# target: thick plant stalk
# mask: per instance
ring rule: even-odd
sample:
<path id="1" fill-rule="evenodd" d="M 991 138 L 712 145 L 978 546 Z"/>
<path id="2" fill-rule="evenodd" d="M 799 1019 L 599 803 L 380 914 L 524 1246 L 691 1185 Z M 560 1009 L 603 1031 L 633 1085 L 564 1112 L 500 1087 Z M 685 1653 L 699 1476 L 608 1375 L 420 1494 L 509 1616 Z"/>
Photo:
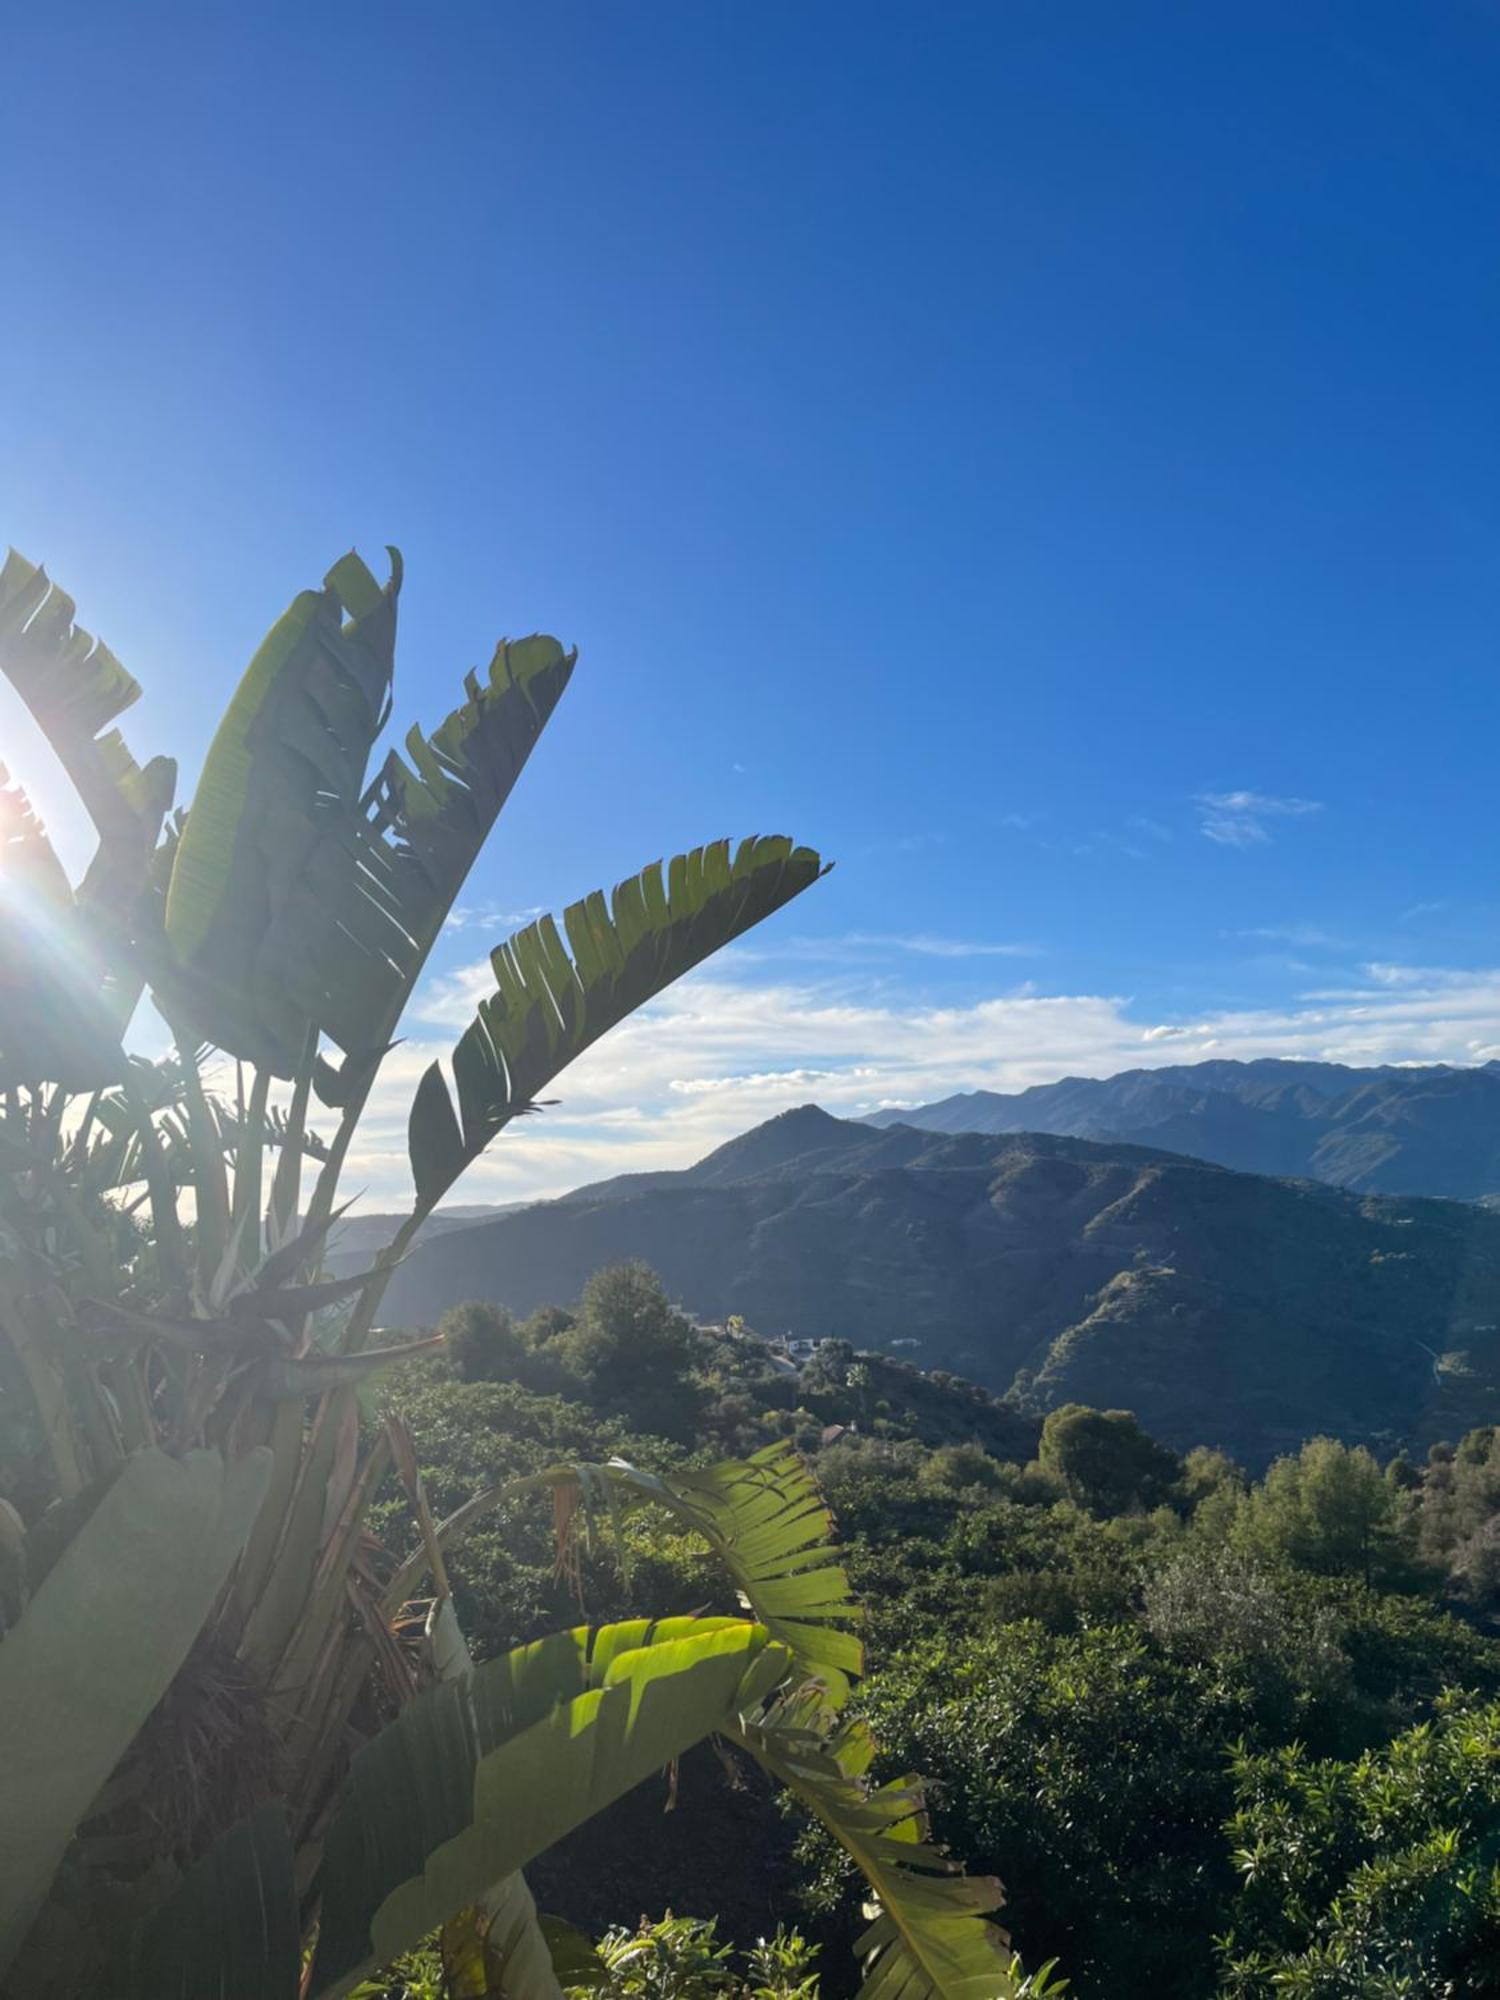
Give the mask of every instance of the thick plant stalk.
<path id="1" fill-rule="evenodd" d="M 267 1109 L 271 1079 L 269 1071 L 256 1069 L 247 1103 L 242 1113 L 235 1151 L 235 1168 L 231 1227 L 240 1234 L 243 1268 L 253 1268 L 258 1261 L 258 1243 L 252 1243 L 247 1252 L 243 1243 L 250 1219 L 260 1220 Z"/>

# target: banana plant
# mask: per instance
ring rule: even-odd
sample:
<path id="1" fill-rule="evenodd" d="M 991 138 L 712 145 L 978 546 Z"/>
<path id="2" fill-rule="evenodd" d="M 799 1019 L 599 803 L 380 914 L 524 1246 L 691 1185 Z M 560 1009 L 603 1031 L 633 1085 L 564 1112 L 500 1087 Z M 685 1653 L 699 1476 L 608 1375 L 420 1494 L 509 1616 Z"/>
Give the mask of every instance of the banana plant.
<path id="1" fill-rule="evenodd" d="M 389 1272 L 464 1171 L 601 1034 L 819 879 L 821 857 L 779 835 L 710 843 L 522 929 L 491 954 L 494 985 L 448 1057 L 422 1075 L 408 1114 L 411 1208 L 370 1271 L 331 1278 L 323 1265 L 355 1136 L 434 942 L 572 674 L 576 655 L 545 635 L 500 644 L 443 723 L 379 754 L 391 714 L 401 562 L 394 550 L 384 585 L 351 553 L 293 602 L 256 652 L 211 743 L 190 807 L 177 808 L 171 760 L 136 761 L 115 725 L 140 688 L 40 568 L 12 553 L 0 571 L 0 667 L 52 747 L 98 837 L 93 860 L 73 884 L 22 789 L 0 773 L 0 1763 L 25 1780 L 0 1793 L 0 1996 L 233 1993 L 241 2000 L 344 1991 L 369 1966 L 467 1909 L 484 1909 L 514 2000 L 550 1993 L 521 1869 L 541 1848 L 707 1733 L 723 1734 L 803 1786 L 810 1810 L 848 1816 L 870 1793 L 834 1723 L 859 1659 L 852 1603 L 812 1481 L 789 1453 L 664 1481 L 623 1466 L 559 1468 L 545 1478 L 564 1528 L 581 1512 L 663 1506 L 718 1551 L 742 1595 L 747 1617 L 565 1635 L 471 1672 L 452 1612 L 443 1552 L 499 1495 L 440 1525 L 428 1511 L 411 1439 L 363 1420 L 360 1391 L 377 1371 L 427 1346 L 376 1330 Z M 1020 1990 L 982 1913 L 993 1898 L 913 1841 L 915 1791 L 848 1838 L 883 1912 L 867 1940 L 870 1996 L 972 1995 Z M 394 1469 L 413 1507 L 413 1552 L 381 1551 L 365 1525 L 373 1494 Z M 170 1032 L 171 1052 L 148 1059 L 128 1044 L 143 995 Z"/>

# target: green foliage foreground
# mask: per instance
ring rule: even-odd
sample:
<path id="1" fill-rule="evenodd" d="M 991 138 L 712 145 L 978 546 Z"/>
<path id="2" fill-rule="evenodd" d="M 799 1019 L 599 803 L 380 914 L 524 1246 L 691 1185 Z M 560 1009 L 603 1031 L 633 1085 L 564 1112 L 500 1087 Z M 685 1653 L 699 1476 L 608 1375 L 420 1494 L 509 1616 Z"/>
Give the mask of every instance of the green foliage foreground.
<path id="1" fill-rule="evenodd" d="M 1317 1438 L 1252 1482 L 1218 1452 L 1166 1453 L 1122 1413 L 1058 1410 L 1019 1456 L 1008 1411 L 963 1385 L 830 1342 L 791 1383 L 759 1341 L 691 1331 L 655 1288 L 653 1350 L 687 1355 L 645 1385 L 628 1432 L 566 1332 L 582 1321 L 603 1369 L 619 1326 L 611 1303 L 651 1295 L 640 1271 L 612 1274 L 578 1303 L 511 1323 L 498 1380 L 455 1381 L 441 1364 L 412 1363 L 389 1392 L 422 1433 L 434 1492 L 527 1469 L 573 1444 L 669 1470 L 777 1432 L 809 1451 L 837 1519 L 852 1584 L 867 1604 L 873 1668 L 852 1699 L 879 1741 L 878 1774 L 923 1770 L 935 1834 L 1006 1885 L 1005 1923 L 1032 1963 L 1055 1954 L 1075 1994 L 1413 1996 L 1485 1994 L 1499 1959 L 1500 1655 L 1493 1574 L 1477 1559 L 1500 1523 L 1500 1453 L 1488 1428 L 1416 1467 Z M 542 1865 L 536 1883 L 552 1905 L 594 1934 L 660 1908 L 650 1856 L 671 1844 L 674 1908 L 717 1918 L 719 1939 L 742 1950 L 790 1912 L 820 1953 L 822 1992 L 838 1993 L 852 1882 L 847 1852 L 814 1821 L 778 1814 L 769 1796 L 738 1779 L 754 1847 L 727 1853 L 713 1832 L 726 1795 L 717 1763 L 686 1759 L 673 1792 L 650 1785 Z M 514 1510 L 481 1530 L 454 1561 L 455 1592 L 480 1645 L 497 1651 L 552 1623 L 567 1592 L 581 1586 L 593 1606 L 730 1605 L 699 1541 L 627 1521 L 629 1593 L 604 1536 L 567 1583 L 556 1580 L 546 1539 Z M 648 1406 L 668 1415 L 667 1435 L 634 1429 Z M 453 1316 L 472 1328 L 504 1315 L 484 1305 Z"/>
<path id="2" fill-rule="evenodd" d="M 663 1474 L 624 1463 L 549 1465 L 435 1516 L 408 1423 L 371 1421 L 361 1395 L 379 1371 L 432 1345 L 374 1333 L 389 1271 L 467 1166 L 598 1036 L 819 878 L 820 857 L 780 836 L 695 848 L 528 927 L 492 952 L 493 986 L 450 1055 L 421 1075 L 407 1121 L 414 1204 L 373 1269 L 333 1278 L 323 1258 L 363 1113 L 433 942 L 571 675 L 575 657 L 546 636 L 501 643 L 448 718 L 366 771 L 390 710 L 401 563 L 382 585 L 352 553 L 294 601 L 255 654 L 216 731 L 190 810 L 173 814 L 176 772 L 167 758 L 138 765 L 113 723 L 140 690 L 41 570 L 12 553 L 0 573 L 0 665 L 57 755 L 99 837 L 90 867 L 72 883 L 23 793 L 0 772 L 0 1898 L 0 1991 L 10 2000 L 108 1993 L 269 2000 L 342 1993 L 441 1926 L 450 1952 L 481 1927 L 489 1991 L 556 2000 L 561 1973 L 521 1870 L 569 1832 L 710 1735 L 734 1742 L 797 1796 L 864 1872 L 871 1909 L 858 1947 L 870 2000 L 986 1996 L 1018 1985 L 988 1912 L 999 1885 L 968 1879 L 929 1842 L 915 1782 L 871 1783 L 872 1740 L 843 1705 L 863 1661 L 827 1512 L 794 1450 L 773 1442 L 747 1460 Z M 578 1621 L 472 1664 L 449 1584 L 448 1555 L 467 1530 L 504 1505 L 551 1500 L 559 1561 L 573 1563 L 580 1520 L 657 1509 L 723 1567 L 737 1595 L 726 1615 Z M 154 1062 L 128 1052 L 125 1035 L 145 993 L 171 1032 L 172 1053 Z M 611 1380 L 584 1320 L 569 1365 Z M 370 1510 L 390 1477 L 402 1496 L 377 1543 Z"/>

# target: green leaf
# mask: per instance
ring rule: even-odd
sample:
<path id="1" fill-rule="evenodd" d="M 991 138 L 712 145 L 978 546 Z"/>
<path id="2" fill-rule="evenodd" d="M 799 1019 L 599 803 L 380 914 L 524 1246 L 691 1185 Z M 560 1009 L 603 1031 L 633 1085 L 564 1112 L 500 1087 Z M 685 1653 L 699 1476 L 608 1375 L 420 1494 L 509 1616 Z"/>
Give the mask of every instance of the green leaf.
<path id="1" fill-rule="evenodd" d="M 177 772 L 171 759 L 155 758 L 142 770 L 117 732 L 106 727 L 139 697 L 140 687 L 106 646 L 74 623 L 75 603 L 36 566 L 11 549 L 0 572 L 0 665 L 58 755 L 99 833 L 101 846 L 85 890 L 95 902 L 121 904 L 143 886 L 164 816 L 171 806 Z"/>
<path id="2" fill-rule="evenodd" d="M 0 1967 L 15 1953 L 76 1827 L 174 1676 L 199 1632 L 256 1518 L 269 1479 L 270 1454 L 260 1449 L 227 1468 L 217 1451 L 197 1451 L 178 1461 L 152 1449 L 129 1460 L 53 1568 L 16 1626 L 0 1646 Z"/>
<path id="3" fill-rule="evenodd" d="M 70 882 L 25 794 L 0 763 L 0 955 L 6 969 L 0 983 L 0 1086 L 54 1080 L 73 1090 L 100 1086 L 121 1075 L 126 1061 L 119 1039 L 119 1023 L 104 997 L 105 980 L 90 935 L 80 920 Z"/>
<path id="4" fill-rule="evenodd" d="M 343 1991 L 367 1963 L 391 1960 L 588 1818 L 701 1739 L 760 1706 L 786 1675 L 789 1656 L 759 1627 L 735 1620 L 683 1619 L 573 1630 L 526 1646 L 420 1695 L 354 1760 L 346 1800 L 330 1831 L 322 1875 L 323 1917 L 310 1991 L 315 1995 Z"/>
<path id="5" fill-rule="evenodd" d="M 539 1091 L 595 1040 L 700 962 L 794 898 L 826 870 L 818 854 L 779 835 L 745 839 L 731 860 L 728 841 L 674 857 L 665 872 L 658 862 L 616 887 L 608 906 L 601 891 L 569 907 L 563 919 L 571 956 L 550 916 L 518 933 L 491 954 L 496 986 L 455 1048 L 451 1062 L 458 1106 L 437 1064 L 425 1072 L 409 1117 L 409 1149 L 419 1204 L 430 1209 L 508 1121 L 532 1108 Z"/>
<path id="6" fill-rule="evenodd" d="M 576 657 L 547 635 L 498 644 L 484 680 L 466 676 L 466 699 L 429 737 L 414 728 L 405 740 L 410 763 L 393 750 L 362 801 L 360 817 L 329 831 L 312 866 L 318 892 L 282 927 L 277 944 L 281 974 L 318 1024 L 349 1056 L 344 1082 L 389 1041 L 412 987 L 470 870 L 571 676 Z M 341 1076 L 320 1077 L 320 1095 L 337 1102 Z"/>
<path id="7" fill-rule="evenodd" d="M 292 1848 L 284 1808 L 272 1803 L 228 1831 L 186 1874 L 138 1940 L 131 1992 L 139 2000 L 200 2000 L 222 1995 L 225 2000 L 297 2000 L 302 1955 Z"/>
<path id="8" fill-rule="evenodd" d="M 304 1356 L 272 1356 L 265 1363 L 260 1385 L 270 1400 L 303 1399 L 361 1385 L 382 1368 L 431 1352 L 443 1344 L 441 1336 L 434 1335 L 418 1340 L 347 1355 L 311 1353 Z"/>
<path id="9" fill-rule="evenodd" d="M 474 1496 L 436 1528 L 434 1540 L 445 1551 L 495 1508 L 547 1489 L 577 1487 L 588 1510 L 634 1502 L 659 1504 L 684 1526 L 703 1537 L 728 1570 L 749 1610 L 789 1651 L 803 1672 L 820 1680 L 836 1703 L 844 1700 L 849 1676 L 862 1671 L 862 1648 L 847 1627 L 863 1617 L 832 1539 L 833 1519 L 806 1464 L 787 1441 L 778 1441 L 748 1459 L 657 1475 L 616 1459 L 605 1465 L 565 1464 L 496 1485 Z M 430 1565 L 424 1549 L 403 1563 L 382 1600 L 389 1615 L 417 1590 Z"/>
<path id="10" fill-rule="evenodd" d="M 65 952 L 74 992 L 63 1008 L 88 1005 L 78 996 L 91 989 L 117 1041 L 140 998 L 144 977 L 142 942 L 159 927 L 154 886 L 159 837 L 176 788 L 176 763 L 160 756 L 139 767 L 118 731 L 105 726 L 139 697 L 139 687 L 107 647 L 74 624 L 74 602 L 38 568 L 12 550 L 0 571 L 0 668 L 15 687 L 63 765 L 99 835 L 99 844 L 74 901 L 71 921 L 53 939 Z M 118 1076 L 122 1061 L 107 1032 L 91 1058 L 57 1074 L 69 1087 L 91 1087 Z"/>
<path id="11" fill-rule="evenodd" d="M 305 995 L 287 988 L 284 940 L 288 926 L 338 923 L 341 913 L 322 902 L 313 864 L 329 832 L 354 818 L 371 749 L 386 717 L 393 666 L 400 559 L 392 550 L 392 575 L 384 590 L 353 553 L 329 570 L 322 590 L 301 592 L 257 650 L 214 737 L 172 867 L 164 917 L 171 961 L 158 975 L 171 1012 L 182 1014 L 195 1032 L 281 1076 L 291 1076 L 306 1046 L 310 1014 Z"/>
<path id="12" fill-rule="evenodd" d="M 808 1467 L 792 1445 L 782 1439 L 747 1459 L 660 1475 L 642 1471 L 618 1459 L 601 1466 L 578 1468 L 581 1497 L 590 1505 L 596 1489 L 660 1505 L 707 1542 L 731 1575 L 746 1607 L 790 1652 L 802 1671 L 821 1680 L 836 1706 L 848 1696 L 848 1676 L 862 1672 L 862 1647 L 847 1626 L 863 1617 L 832 1539 L 833 1518 Z"/>
<path id="13" fill-rule="evenodd" d="M 445 1922 L 441 1936 L 441 1953 L 447 1985 L 447 2000 L 564 2000 L 550 1945 L 524 1876 L 519 1872 L 509 1875 L 475 1907 Z"/>
<path id="14" fill-rule="evenodd" d="M 984 1917 L 1002 1902 L 1001 1884 L 992 1879 L 967 1877 L 943 1851 L 929 1844 L 919 1781 L 909 1778 L 874 1788 L 865 1780 L 877 1746 L 863 1722 L 839 1723 L 831 1704 L 815 1689 L 806 1686 L 772 1700 L 761 1714 L 724 1731 L 785 1785 L 830 1831 L 857 1864 L 877 1899 L 878 1913 L 856 1946 L 866 1968 L 858 2000 L 999 2000 L 1018 1993 L 1006 1935 Z"/>

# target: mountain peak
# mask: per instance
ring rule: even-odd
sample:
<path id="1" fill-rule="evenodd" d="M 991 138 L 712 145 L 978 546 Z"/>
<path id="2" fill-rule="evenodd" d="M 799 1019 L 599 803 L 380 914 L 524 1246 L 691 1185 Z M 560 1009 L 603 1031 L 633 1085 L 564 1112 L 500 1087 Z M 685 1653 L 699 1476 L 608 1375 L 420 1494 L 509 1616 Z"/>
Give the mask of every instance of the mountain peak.
<path id="1" fill-rule="evenodd" d="M 750 1178 L 832 1148 L 843 1152 L 866 1136 L 873 1141 L 874 1132 L 836 1117 L 811 1102 L 783 1112 L 720 1146 L 689 1170 L 692 1180 L 714 1182 Z"/>

